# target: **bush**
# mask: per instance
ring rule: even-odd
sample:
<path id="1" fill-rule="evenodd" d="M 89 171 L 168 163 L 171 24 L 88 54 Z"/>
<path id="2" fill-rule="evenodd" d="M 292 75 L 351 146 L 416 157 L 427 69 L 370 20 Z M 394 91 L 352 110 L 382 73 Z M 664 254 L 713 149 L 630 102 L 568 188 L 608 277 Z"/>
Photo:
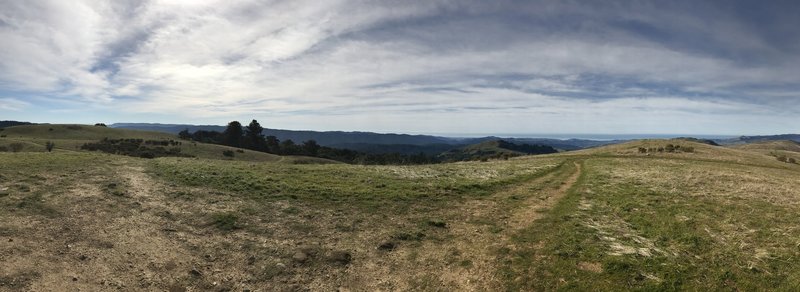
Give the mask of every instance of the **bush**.
<path id="1" fill-rule="evenodd" d="M 781 162 L 787 162 L 787 157 L 785 156 L 779 156 L 775 158 L 777 159 L 777 160 Z"/>
<path id="2" fill-rule="evenodd" d="M 107 127 L 107 125 L 103 123 L 96 123 L 95 126 L 102 127 Z"/>
<path id="3" fill-rule="evenodd" d="M 53 142 L 49 141 L 47 141 L 45 145 L 48 152 L 52 152 L 53 149 L 55 144 Z"/>
<path id="4" fill-rule="evenodd" d="M 787 162 L 789 163 L 796 164 L 797 162 L 795 158 L 788 158 Z"/>
<path id="5" fill-rule="evenodd" d="M 9 148 L 11 151 L 12 152 L 19 152 L 24 148 L 24 144 L 20 143 L 11 143 L 10 145 L 9 143 Z"/>
<path id="6" fill-rule="evenodd" d="M 10 150 L 5 146 L 0 146 L 0 152 L 7 152 Z"/>
<path id="7" fill-rule="evenodd" d="M 234 151 L 230 150 L 224 150 L 223 153 L 224 156 L 227 157 L 234 157 L 235 155 Z"/>

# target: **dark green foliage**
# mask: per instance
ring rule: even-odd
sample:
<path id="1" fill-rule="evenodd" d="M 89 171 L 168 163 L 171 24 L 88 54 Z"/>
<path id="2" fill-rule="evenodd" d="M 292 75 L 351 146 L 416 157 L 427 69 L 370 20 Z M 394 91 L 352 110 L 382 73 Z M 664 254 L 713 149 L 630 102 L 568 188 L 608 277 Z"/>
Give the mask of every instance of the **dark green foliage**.
<path id="1" fill-rule="evenodd" d="M 107 125 L 103 123 L 96 123 L 95 126 L 102 127 L 107 127 Z"/>
<path id="2" fill-rule="evenodd" d="M 650 148 L 638 147 L 638 153 L 656 153 L 654 152 L 662 153 L 666 152 L 667 153 L 694 153 L 694 147 L 669 144 L 665 145 L 667 146 L 655 148 Z"/>
<path id="3" fill-rule="evenodd" d="M 795 158 L 788 158 L 787 161 L 789 163 L 796 164 L 797 162 Z"/>
<path id="4" fill-rule="evenodd" d="M 5 121 L 0 121 L 0 130 L 2 130 L 2 128 L 15 126 L 26 125 L 33 125 L 33 123 L 16 121 L 3 120 Z"/>
<path id="5" fill-rule="evenodd" d="M 517 144 L 509 142 L 502 140 L 498 140 L 498 147 L 509 150 L 521 152 L 527 154 L 545 154 L 556 153 L 559 151 L 554 148 L 550 146 L 542 145 L 521 144 Z"/>
<path id="6" fill-rule="evenodd" d="M 237 121 L 233 121 L 228 124 L 226 129 L 223 133 L 224 140 L 224 144 L 229 146 L 236 147 L 240 147 L 243 137 L 243 132 L 241 123 Z"/>
<path id="7" fill-rule="evenodd" d="M 246 148 L 247 148 L 259 151 L 266 151 L 266 145 L 263 134 L 263 127 L 254 119 L 245 129 L 245 144 Z"/>
<path id="8" fill-rule="evenodd" d="M 188 129 L 184 129 L 178 133 L 178 135 L 180 139 L 188 140 L 192 138 L 192 136 L 189 131 Z"/>
<path id="9" fill-rule="evenodd" d="M 55 143 L 50 141 L 47 141 L 45 145 L 48 152 L 52 152 L 53 149 L 55 145 Z"/>
<path id="10" fill-rule="evenodd" d="M 180 148 L 174 147 L 167 149 L 163 146 L 174 146 L 181 145 L 182 142 L 171 140 L 154 140 L 132 139 L 106 139 L 93 143 L 87 143 L 81 146 L 81 150 L 98 151 L 107 153 L 152 159 L 158 157 L 194 157 L 191 155 L 181 153 Z M 148 147 L 145 145 L 151 145 L 156 147 Z"/>
<path id="11" fill-rule="evenodd" d="M 312 140 L 308 140 L 303 143 L 302 149 L 304 154 L 310 156 L 317 156 L 320 148 L 316 141 Z"/>
<path id="12" fill-rule="evenodd" d="M 240 123 L 236 121 L 230 122 L 224 133 L 201 130 L 190 134 L 187 129 L 179 133 L 180 137 L 206 143 L 220 144 L 243 148 L 280 155 L 300 155 L 324 158 L 348 163 L 359 164 L 379 165 L 384 164 L 426 164 L 441 162 L 435 157 L 421 153 L 412 155 L 396 153 L 382 153 L 370 154 L 352 150 L 332 148 L 319 145 L 315 140 L 308 140 L 299 145 L 290 139 L 281 141 L 274 136 L 265 137 L 261 134 L 263 129 L 257 121 L 253 120 L 243 131 Z"/>
<path id="13" fill-rule="evenodd" d="M 234 151 L 230 150 L 224 150 L 223 152 L 223 156 L 228 157 L 234 157 L 235 155 Z"/>

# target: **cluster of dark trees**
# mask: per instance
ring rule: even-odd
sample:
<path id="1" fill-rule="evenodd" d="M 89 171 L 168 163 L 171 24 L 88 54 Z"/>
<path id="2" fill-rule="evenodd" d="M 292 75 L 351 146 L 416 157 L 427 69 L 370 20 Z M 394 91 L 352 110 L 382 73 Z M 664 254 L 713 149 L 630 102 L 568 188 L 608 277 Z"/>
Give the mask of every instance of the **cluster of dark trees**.
<path id="1" fill-rule="evenodd" d="M 655 152 L 662 153 L 682 153 L 680 152 L 693 153 L 694 151 L 694 147 L 688 146 L 683 147 L 680 145 L 667 144 L 666 146 L 662 147 L 653 147 L 649 148 L 639 147 L 638 150 L 639 153 L 657 153 Z"/>
<path id="2" fill-rule="evenodd" d="M 29 122 L 25 122 L 6 120 L 2 120 L 4 121 L 0 121 L 0 129 L 7 127 L 17 126 L 22 125 L 32 125 L 34 124 Z"/>
<path id="3" fill-rule="evenodd" d="M 559 151 L 551 146 L 543 145 L 521 144 L 517 144 L 502 140 L 497 141 L 499 147 L 505 149 L 511 150 L 528 154 L 547 154 L 556 153 Z"/>
<path id="4" fill-rule="evenodd" d="M 281 141 L 276 136 L 264 136 L 262 133 L 264 129 L 256 120 L 252 120 L 247 126 L 243 126 L 239 121 L 231 121 L 223 132 L 200 130 L 191 133 L 187 128 L 179 133 L 179 138 L 206 143 L 218 144 L 281 155 L 299 155 L 323 158 L 354 164 L 426 164 L 442 162 L 436 157 L 421 153 L 413 155 L 394 153 L 370 154 L 352 150 L 333 148 L 319 145 L 315 140 L 309 140 L 298 143 L 289 139 Z"/>
<path id="5" fill-rule="evenodd" d="M 95 143 L 86 143 L 81 146 L 81 150 L 98 151 L 114 154 L 145 158 L 168 157 L 192 157 L 194 156 L 182 153 L 179 147 L 167 148 L 163 146 L 177 146 L 183 142 L 171 140 L 154 140 L 132 139 L 111 139 L 105 138 Z M 151 145 L 156 147 L 149 147 L 146 145 Z"/>

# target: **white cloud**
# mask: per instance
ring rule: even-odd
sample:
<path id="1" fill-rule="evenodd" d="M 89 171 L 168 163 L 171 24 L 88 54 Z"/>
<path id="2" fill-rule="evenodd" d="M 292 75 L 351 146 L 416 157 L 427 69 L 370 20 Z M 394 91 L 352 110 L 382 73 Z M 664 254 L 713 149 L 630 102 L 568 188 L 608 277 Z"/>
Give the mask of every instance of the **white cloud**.
<path id="1" fill-rule="evenodd" d="M 0 98 L 0 109 L 10 111 L 21 111 L 30 106 L 30 103 L 12 98 Z"/>
<path id="2" fill-rule="evenodd" d="M 702 115 L 736 115 L 759 116 L 767 113 L 796 114 L 800 109 L 793 100 L 799 96 L 798 81 L 800 57 L 778 49 L 756 29 L 726 10 L 690 11 L 678 4 L 638 3 L 632 5 L 553 2 L 533 3 L 466 1 L 117 1 L 113 2 L 87 1 L 21 1 L 0 3 L 0 90 L 43 94 L 49 98 L 82 102 L 107 111 L 168 114 L 186 120 L 219 122 L 238 116 L 280 116 L 283 127 L 305 124 L 310 128 L 331 126 L 323 121 L 298 121 L 317 115 L 352 115 L 336 126 L 361 129 L 363 120 L 380 119 L 384 127 L 402 131 L 402 117 L 428 117 L 430 112 L 458 121 L 490 119 L 493 114 L 524 119 L 527 115 L 566 116 L 576 120 L 592 118 L 616 119 L 615 124 L 629 124 L 631 118 L 650 114 L 699 120 Z M 564 118 L 562 129 L 577 130 L 576 125 L 568 126 L 570 118 Z"/>

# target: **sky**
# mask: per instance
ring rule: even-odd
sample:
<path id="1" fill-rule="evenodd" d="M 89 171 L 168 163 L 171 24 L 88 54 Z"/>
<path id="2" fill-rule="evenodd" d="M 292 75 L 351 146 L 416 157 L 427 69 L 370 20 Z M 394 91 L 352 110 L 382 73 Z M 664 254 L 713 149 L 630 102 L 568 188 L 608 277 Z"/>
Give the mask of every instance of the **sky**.
<path id="1" fill-rule="evenodd" d="M 0 119 L 52 123 L 140 122 L 214 124 L 257 119 L 266 128 L 422 133 L 508 133 L 699 134 L 744 135 L 800 133 L 800 1 L 517 1 L 425 0 L 384 1 L 294 0 L 284 1 L 186 0 L 123 1 L 0 0 Z"/>

